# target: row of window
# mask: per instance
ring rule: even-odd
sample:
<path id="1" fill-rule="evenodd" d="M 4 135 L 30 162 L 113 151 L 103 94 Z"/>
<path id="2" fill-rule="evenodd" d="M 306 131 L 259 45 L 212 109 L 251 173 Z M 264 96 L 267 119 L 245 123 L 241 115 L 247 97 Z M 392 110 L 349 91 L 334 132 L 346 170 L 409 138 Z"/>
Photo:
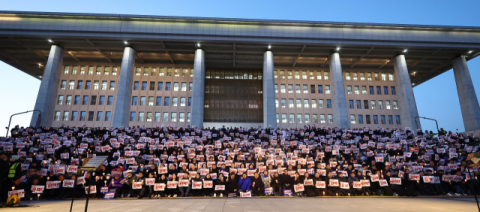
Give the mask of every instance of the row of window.
<path id="1" fill-rule="evenodd" d="M 135 67 L 135 76 L 158 76 L 164 76 L 187 77 L 193 77 L 194 69 L 180 68 L 166 68 L 147 67 L 143 67 L 143 73 L 141 67 Z M 64 66 L 63 74 L 66 75 L 70 74 L 75 75 L 78 73 L 81 75 L 87 74 L 88 75 L 102 75 L 110 75 L 110 73 L 113 75 L 117 75 L 120 70 L 117 66 L 109 67 L 111 66 L 80 66 L 80 70 L 78 66 L 72 66 L 71 70 L 69 66 Z"/>
<path id="2" fill-rule="evenodd" d="M 94 111 L 89 111 L 87 117 L 87 112 L 85 111 L 80 111 L 80 115 L 78 118 L 78 114 L 79 115 L 77 111 L 73 111 L 72 110 L 71 115 L 69 111 L 63 111 L 63 116 L 60 115 L 62 115 L 60 111 L 56 111 L 54 117 L 54 121 L 61 121 L 59 120 L 66 121 L 95 121 L 93 120 L 100 121 L 111 121 L 111 111 L 107 111 L 105 112 L 105 116 L 103 117 L 104 112 L 102 111 L 97 111 L 96 116 Z"/>
<path id="3" fill-rule="evenodd" d="M 308 84 L 303 84 L 303 86 L 299 84 L 295 84 L 295 93 L 311 93 L 313 94 L 317 92 L 322 95 L 325 91 L 325 94 L 330 94 L 331 92 L 330 85 L 324 85 L 326 86 L 320 85 L 310 85 L 310 91 L 308 88 Z M 280 87 L 280 93 L 285 93 L 287 92 L 286 88 L 288 87 L 288 93 L 294 93 L 293 84 L 287 84 L 289 85 L 281 84 Z M 360 94 L 360 86 L 357 85 L 353 86 L 353 91 L 351 85 L 347 85 L 347 94 Z M 382 86 L 376 86 L 376 91 L 377 95 L 382 95 Z M 385 95 L 389 95 L 389 91 L 388 86 L 383 86 L 383 94 Z M 392 95 L 396 95 L 396 93 L 395 86 L 390 86 L 390 94 Z M 372 95 L 376 94 L 375 93 L 374 86 L 369 86 L 369 93 Z M 362 86 L 362 94 L 367 94 L 367 86 Z M 274 84 L 275 93 L 278 93 L 278 84 Z M 303 87 L 303 91 L 301 90 L 302 86 Z"/>
<path id="4" fill-rule="evenodd" d="M 325 124 L 328 120 L 328 124 L 333 124 L 333 115 L 331 114 L 326 115 L 324 114 L 316 115 L 318 114 L 312 114 L 310 117 L 310 114 L 288 114 L 288 120 L 285 113 L 281 114 L 281 121 L 280 118 L 280 114 L 276 113 L 276 119 L 277 123 L 288 123 L 292 124 L 297 123 L 306 123 L 304 124 L 316 123 Z M 353 124 L 357 124 L 356 115 L 352 114 L 350 117 L 350 122 Z M 365 115 L 365 124 L 372 124 L 371 119 L 371 115 Z M 381 124 L 386 124 L 386 115 L 380 115 L 380 120 Z M 358 124 L 364 124 L 363 115 L 358 115 Z M 373 115 L 373 124 L 379 124 L 378 115 Z M 388 124 L 393 124 L 393 115 L 388 115 Z M 395 123 L 400 125 L 400 116 L 395 114 Z"/>
<path id="5" fill-rule="evenodd" d="M 163 82 L 159 82 L 151 81 L 149 83 L 146 81 L 142 81 L 141 86 L 139 81 L 135 81 L 133 86 L 133 90 L 139 90 L 140 87 L 142 91 L 143 90 L 147 90 L 147 86 L 150 91 L 158 90 L 159 91 L 163 91 L 164 87 L 163 88 L 164 83 Z M 180 83 L 178 82 L 174 82 L 173 85 L 173 91 L 179 91 L 179 87 L 180 85 L 180 91 L 187 91 L 187 83 L 185 82 Z M 165 91 L 171 91 L 171 82 L 165 82 Z M 193 83 L 189 81 L 188 91 L 192 91 L 193 87 Z"/>
<path id="6" fill-rule="evenodd" d="M 89 103 L 89 97 L 88 95 L 84 95 L 82 99 L 80 95 L 75 95 L 72 103 L 72 97 L 71 95 L 67 95 L 65 100 L 63 95 L 59 95 L 57 99 L 57 105 L 64 105 L 62 104 L 69 105 L 80 105 L 88 105 Z M 98 101 L 98 105 L 112 105 L 113 103 L 113 96 L 106 96 L 108 97 L 101 95 L 103 96 L 99 96 Z M 97 97 L 96 95 L 92 95 L 90 101 L 90 105 L 96 105 L 97 103 Z"/>
<path id="7" fill-rule="evenodd" d="M 177 113 L 175 112 L 170 113 L 166 112 L 160 113 L 162 112 L 154 112 L 156 113 L 150 112 L 146 112 L 146 120 L 145 117 L 145 112 L 138 112 L 138 118 L 137 116 L 137 112 L 131 112 L 130 117 L 130 121 L 134 121 L 143 122 L 145 121 L 150 122 L 177 122 Z M 185 117 L 185 113 L 183 112 L 179 112 L 178 115 L 178 122 L 190 122 L 190 113 L 187 113 L 187 117 Z"/>
<path id="8" fill-rule="evenodd" d="M 111 90 L 115 90 L 115 81 L 110 81 L 109 85 L 108 82 L 106 80 L 102 81 L 101 86 L 100 85 L 100 81 L 98 80 L 94 80 L 93 86 L 93 90 L 99 90 L 99 89 L 103 90 L 107 90 L 107 89 Z M 75 82 L 74 80 L 70 80 L 68 84 L 68 89 L 70 90 L 74 90 L 75 88 Z M 60 85 L 60 89 L 64 90 L 67 89 L 67 82 L 66 80 L 62 80 Z M 77 83 L 76 89 L 78 90 L 82 90 L 83 88 L 83 80 L 78 80 Z M 86 81 L 85 82 L 85 90 L 90 90 L 91 88 L 91 82 L 92 81 L 88 80 Z"/>
<path id="9" fill-rule="evenodd" d="M 274 78 L 287 79 L 314 79 L 321 80 L 323 75 L 323 80 L 329 80 L 329 71 L 323 71 L 319 71 L 309 70 L 311 71 L 303 70 L 274 70 Z M 376 81 L 394 81 L 394 75 L 390 73 L 366 72 L 367 73 L 361 72 L 360 73 L 354 72 L 344 72 L 344 76 L 345 80 L 352 80 L 356 81 L 358 80 L 364 81 L 366 80 L 371 82 L 373 78 Z"/>
<path id="10" fill-rule="evenodd" d="M 205 78 L 208 79 L 235 79 L 256 80 L 262 80 L 262 73 L 261 71 L 247 70 L 226 70 L 228 71 L 220 70 L 207 70 L 205 74 Z"/>
<path id="11" fill-rule="evenodd" d="M 313 99 L 309 100 L 310 99 L 297 99 L 289 98 L 288 101 L 288 108 L 313 108 L 317 108 L 317 100 Z M 363 109 L 377 109 L 377 104 L 379 109 L 384 109 L 383 100 L 363 100 L 364 104 L 363 105 Z M 390 100 L 385 100 L 385 109 L 393 109 L 398 109 L 398 102 L 395 100 L 392 101 L 393 105 L 390 104 Z M 275 104 L 277 109 L 280 105 L 282 108 L 287 108 L 287 103 L 285 98 L 281 98 L 279 103 L 279 99 L 275 99 Z M 362 109 L 362 105 L 361 100 L 355 100 L 356 105 L 356 109 Z M 318 103 L 318 108 L 324 108 L 324 100 L 319 98 Z M 354 100 L 349 100 L 348 107 L 351 109 L 355 109 Z M 326 99 L 326 108 L 332 108 L 332 104 L 331 99 Z"/>
<path id="12" fill-rule="evenodd" d="M 191 106 L 192 98 L 193 97 L 188 97 L 188 102 L 186 102 L 187 98 L 185 97 L 179 97 L 181 98 L 175 97 L 164 97 L 163 104 L 163 105 L 162 104 L 162 97 L 158 96 L 157 97 L 149 96 L 148 99 L 148 106 L 185 106 Z M 132 100 L 132 106 L 136 106 L 137 104 L 141 106 L 145 106 L 146 104 L 147 97 L 143 96 L 140 97 L 140 102 L 138 102 L 138 97 L 133 95 Z M 172 99 L 172 100 L 170 104 L 170 99 Z M 180 102 L 177 101 L 180 99 Z"/>

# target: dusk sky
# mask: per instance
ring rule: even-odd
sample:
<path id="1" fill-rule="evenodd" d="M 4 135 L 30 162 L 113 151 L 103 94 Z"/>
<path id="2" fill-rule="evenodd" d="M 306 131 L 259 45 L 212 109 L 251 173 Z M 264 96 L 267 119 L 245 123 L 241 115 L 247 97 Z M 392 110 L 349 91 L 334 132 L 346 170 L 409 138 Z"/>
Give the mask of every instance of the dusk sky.
<path id="1" fill-rule="evenodd" d="M 216 17 L 233 18 L 264 19 L 308 20 L 317 21 L 357 22 L 440 25 L 480 26 L 480 0 L 448 1 L 444 0 L 426 1 L 413 0 L 393 1 L 342 1 L 324 1 L 320 0 L 310 1 L 288 1 L 282 0 L 268 1 L 254 0 L 232 1 L 210 1 L 206 0 L 172 1 L 127 1 L 123 0 L 109 1 L 105 0 L 59 1 L 18 0 L 12 1 L 0 0 L 1 10 L 26 11 L 67 12 L 124 14 L 147 15 Z M 463 132 L 464 128 L 453 71 L 450 70 L 414 88 L 415 96 L 419 114 L 421 116 L 437 119 L 439 126 L 446 130 Z M 40 81 L 0 61 L 0 88 L 1 92 L 0 117 L 0 135 L 5 135 L 5 128 L 8 124 L 10 115 L 16 113 L 33 109 L 40 84 Z M 480 91 L 480 58 L 468 62 L 470 72 L 477 95 Z M 12 125 L 29 126 L 31 113 L 13 117 Z M 421 119 L 422 129 L 436 131 L 435 122 Z"/>

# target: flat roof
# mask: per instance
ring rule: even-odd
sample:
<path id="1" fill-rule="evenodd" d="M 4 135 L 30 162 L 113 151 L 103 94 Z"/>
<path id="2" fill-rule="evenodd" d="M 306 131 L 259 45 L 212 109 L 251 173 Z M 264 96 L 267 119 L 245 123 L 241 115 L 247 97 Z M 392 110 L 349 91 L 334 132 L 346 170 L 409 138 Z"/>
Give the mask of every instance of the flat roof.
<path id="1" fill-rule="evenodd" d="M 164 63 L 180 66 L 192 66 L 196 43 L 200 43 L 206 54 L 206 67 L 245 68 L 261 68 L 263 61 L 263 54 L 270 45 L 274 55 L 275 67 L 279 69 L 317 69 L 328 68 L 328 56 L 339 47 L 343 70 L 368 70 L 389 71 L 393 70 L 392 58 L 399 54 L 405 54 L 412 82 L 418 85 L 452 68 L 451 60 L 463 54 L 469 60 L 480 54 L 480 27 L 368 23 L 282 20 L 222 18 L 159 16 L 110 14 L 68 13 L 10 11 L 0 11 L 0 60 L 5 62 L 37 78 L 42 75 L 51 44 L 63 46 L 65 50 L 64 62 L 99 63 L 119 64 L 122 57 L 125 41 L 137 51 L 136 65 Z"/>

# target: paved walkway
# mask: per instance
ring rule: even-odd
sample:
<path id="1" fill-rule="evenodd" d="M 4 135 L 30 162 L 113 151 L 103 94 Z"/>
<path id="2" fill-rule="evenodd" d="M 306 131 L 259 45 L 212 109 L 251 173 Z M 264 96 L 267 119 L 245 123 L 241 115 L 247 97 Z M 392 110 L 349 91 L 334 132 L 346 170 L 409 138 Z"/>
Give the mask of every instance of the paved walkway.
<path id="1" fill-rule="evenodd" d="M 371 197 L 354 197 L 356 198 L 341 197 L 297 198 L 294 197 L 290 198 L 193 198 L 141 199 L 89 200 L 89 212 L 103 211 L 122 212 L 167 211 L 178 212 L 182 211 L 191 212 L 218 212 L 222 211 L 231 212 L 247 212 L 276 211 L 295 212 L 300 211 L 309 212 L 340 211 L 359 212 L 366 211 L 371 212 L 380 211 L 384 212 L 389 211 L 413 211 L 426 212 L 433 211 L 437 212 L 450 211 L 477 211 L 477 206 L 474 198 L 468 197 L 452 198 L 431 198 L 427 197 L 407 198 Z M 71 201 L 63 200 L 65 201 L 32 201 L 33 207 L 15 208 L 4 208 L 0 209 L 3 212 L 8 212 L 12 211 L 19 212 L 40 212 L 69 211 Z M 84 211 L 85 204 L 85 200 L 76 200 L 74 203 L 73 211 L 77 212 Z M 23 201 L 22 204 L 27 204 L 29 201 Z"/>

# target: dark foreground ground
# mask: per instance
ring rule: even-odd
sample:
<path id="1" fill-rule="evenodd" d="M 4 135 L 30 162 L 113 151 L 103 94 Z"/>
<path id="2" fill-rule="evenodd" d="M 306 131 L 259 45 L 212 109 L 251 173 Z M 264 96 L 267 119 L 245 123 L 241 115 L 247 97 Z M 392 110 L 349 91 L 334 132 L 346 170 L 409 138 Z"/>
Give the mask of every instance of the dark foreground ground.
<path id="1" fill-rule="evenodd" d="M 222 211 L 231 212 L 247 212 L 276 211 L 295 212 L 300 211 L 323 212 L 327 211 L 370 212 L 380 211 L 384 212 L 389 211 L 415 211 L 426 212 L 433 211 L 437 212 L 450 211 L 468 212 L 478 211 L 474 197 L 417 197 L 413 198 L 401 197 L 327 197 L 307 198 L 285 197 L 265 197 L 263 198 L 175 198 L 153 199 L 140 199 L 90 200 L 88 210 L 92 212 L 100 211 L 119 212 L 167 211 L 210 212 L 218 212 Z M 67 200 L 62 201 L 22 201 L 21 204 L 25 204 L 34 205 L 31 207 L 1 208 L 1 212 L 8 212 L 12 211 L 19 212 L 58 212 L 56 211 L 69 212 L 71 201 Z M 73 211 L 77 212 L 84 211 L 85 203 L 85 199 L 80 200 L 75 200 L 73 207 Z"/>

